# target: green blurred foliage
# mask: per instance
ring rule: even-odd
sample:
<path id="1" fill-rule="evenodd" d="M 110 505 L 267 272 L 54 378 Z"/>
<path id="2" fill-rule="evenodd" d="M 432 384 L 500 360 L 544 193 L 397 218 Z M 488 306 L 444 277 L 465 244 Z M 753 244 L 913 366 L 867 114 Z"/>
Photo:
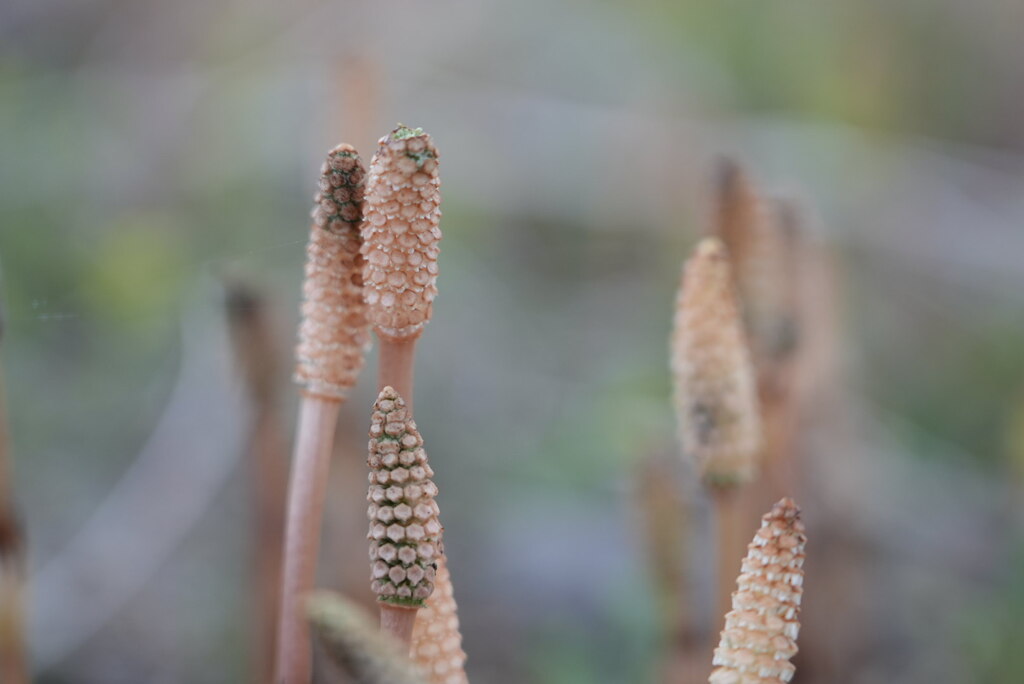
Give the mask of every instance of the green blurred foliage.
<path id="1" fill-rule="evenodd" d="M 1007 573 L 1011 579 L 1008 588 L 993 592 L 987 601 L 979 605 L 963 619 L 963 639 L 970 664 L 971 681 L 980 684 L 1002 684 L 1024 681 L 1024 651 L 1019 647 L 1024 641 L 1024 543 L 1018 542 L 1012 564 Z"/>
<path id="2" fill-rule="evenodd" d="M 97 237 L 88 264 L 88 270 L 79 283 L 79 293 L 87 313 L 102 325 L 121 320 L 137 320 L 158 311 L 168 310 L 177 298 L 182 288 L 180 282 L 187 272 L 184 266 L 181 233 L 174 224 L 176 219 L 166 215 L 136 213 L 122 217 Z"/>
<path id="3" fill-rule="evenodd" d="M 674 42 L 684 54 L 696 52 L 710 62 L 719 65 L 732 82 L 727 108 L 842 121 L 867 128 L 961 140 L 984 144 L 1024 148 L 1024 126 L 1009 113 L 1019 108 L 1019 74 L 1011 65 L 1021 54 L 1009 42 L 1013 26 L 1024 22 L 1024 6 L 1012 0 L 987 2 L 982 12 L 973 13 L 967 6 L 944 2 L 822 2 L 735 0 L 708 3 L 691 0 L 646 0 L 642 14 L 662 40 Z"/>

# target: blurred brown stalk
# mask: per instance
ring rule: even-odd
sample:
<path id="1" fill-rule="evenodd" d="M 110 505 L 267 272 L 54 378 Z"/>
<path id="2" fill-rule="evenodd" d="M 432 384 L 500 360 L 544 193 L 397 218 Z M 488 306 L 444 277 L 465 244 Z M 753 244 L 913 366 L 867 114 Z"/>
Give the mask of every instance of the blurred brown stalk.
<path id="1" fill-rule="evenodd" d="M 732 159 L 723 159 L 718 168 L 716 210 L 712 231 L 724 242 L 733 266 L 732 273 L 743 316 L 744 326 L 756 373 L 758 397 L 762 421 L 761 474 L 758 486 L 744 493 L 744 507 L 750 520 L 781 497 L 795 493 L 794 451 L 797 423 L 797 403 L 794 391 L 794 375 L 798 363 L 802 318 L 800 308 L 802 257 L 800 210 L 793 201 L 763 197 L 746 170 Z"/>
<path id="2" fill-rule="evenodd" d="M 280 404 L 280 376 L 282 369 L 282 353 L 268 302 L 264 295 L 246 284 L 235 282 L 228 284 L 227 309 L 234 352 L 244 379 L 252 410 L 246 459 L 254 518 L 252 595 L 254 602 L 252 655 L 253 681 L 272 682 L 274 643 L 281 575 L 280 550 L 283 545 L 284 516 L 288 471 L 287 444 Z"/>
<path id="3" fill-rule="evenodd" d="M 634 486 L 634 497 L 644 526 L 648 569 L 654 586 L 660 633 L 663 641 L 663 653 L 658 680 L 667 684 L 685 684 L 699 681 L 699 674 L 706 671 L 706 656 L 692 609 L 690 565 L 690 555 L 693 549 L 692 516 L 681 490 L 678 458 L 666 447 L 652 447 L 641 455 L 638 480 Z"/>
<path id="4" fill-rule="evenodd" d="M 24 606 L 26 583 L 25 541 L 14 501 L 9 433 L 7 424 L 6 401 L 2 372 L 0 368 L 0 682 L 7 684 L 23 684 L 29 682 L 29 675 L 26 651 Z M 3 336 L 4 324 L 0 311 L 0 342 Z"/>
<path id="5" fill-rule="evenodd" d="M 742 555 L 745 541 L 745 491 L 758 473 L 761 442 L 761 421 L 757 400 L 755 375 L 741 316 L 740 302 L 734 287 L 730 258 L 723 242 L 715 237 L 704 237 L 685 262 L 677 298 L 671 349 L 671 365 L 675 383 L 675 400 L 681 445 L 685 456 L 694 460 L 715 509 L 719 615 L 724 615 L 731 604 L 730 593 L 737 559 Z"/>

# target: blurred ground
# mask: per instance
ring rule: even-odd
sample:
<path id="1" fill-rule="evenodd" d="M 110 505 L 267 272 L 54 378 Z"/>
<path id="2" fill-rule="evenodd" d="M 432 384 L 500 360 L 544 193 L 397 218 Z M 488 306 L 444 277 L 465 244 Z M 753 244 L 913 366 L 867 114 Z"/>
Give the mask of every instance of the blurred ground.
<path id="1" fill-rule="evenodd" d="M 836 328 L 801 442 L 809 546 L 807 620 L 836 620 L 804 634 L 841 672 L 814 682 L 1016 682 L 1024 678 L 1024 565 L 1019 498 L 1024 476 L 1024 97 L 1024 4 L 1010 0 L 916 2 L 540 3 L 323 3 L 12 0 L 0 9 L 0 254 L 8 330 L 3 347 L 18 492 L 31 544 L 34 655 L 42 682 L 245 682 L 249 511 L 241 451 L 247 422 L 223 324 L 222 277 L 243 277 L 269 293 L 285 342 L 294 329 L 310 202 L 323 153 L 342 139 L 371 155 L 374 140 L 400 121 L 429 130 L 441 150 L 445 230 L 437 308 L 419 351 L 417 417 L 438 474 L 447 543 L 474 682 L 608 682 L 653 680 L 659 640 L 632 486 L 634 466 L 646 449 L 673 436 L 666 347 L 679 263 L 706 223 L 711 163 L 721 152 L 739 155 L 770 188 L 798 195 L 814 207 L 809 238 L 832 258 Z M 374 381 L 368 373 L 344 414 L 344 449 L 359 460 Z M 850 609 L 867 618 L 867 633 L 819 644 Z M 815 567 L 853 566 L 851 577 L 823 573 L 816 591 Z"/>

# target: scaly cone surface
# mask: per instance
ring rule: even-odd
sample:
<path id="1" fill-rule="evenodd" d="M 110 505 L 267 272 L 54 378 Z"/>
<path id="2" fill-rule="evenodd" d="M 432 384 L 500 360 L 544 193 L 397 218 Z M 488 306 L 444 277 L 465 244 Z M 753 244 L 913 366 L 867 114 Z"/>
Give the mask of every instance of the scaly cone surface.
<path id="1" fill-rule="evenodd" d="M 380 602 L 407 607 L 421 607 L 434 590 L 437 563 L 442 553 L 442 529 L 435 497 L 438 491 L 432 479 L 433 472 L 427 461 L 422 439 L 403 399 L 389 386 L 382 390 L 374 406 L 370 431 L 368 464 L 370 468 L 368 500 L 369 533 L 372 589 Z"/>
<path id="2" fill-rule="evenodd" d="M 428 684 L 417 668 L 402 652 L 401 646 L 394 640 L 380 633 L 376 624 L 356 605 L 337 594 L 329 592 L 315 592 L 307 601 L 307 612 L 311 625 L 324 647 L 324 651 L 336 663 L 358 684 Z"/>
<path id="3" fill-rule="evenodd" d="M 438 271 L 440 204 L 437 151 L 429 135 L 420 130 L 400 126 L 382 139 L 370 167 L 366 195 L 365 221 L 362 230 L 363 240 L 365 296 L 371 321 L 379 335 L 395 339 L 417 338 L 432 314 L 432 302 L 437 294 L 436 280 Z"/>
<path id="4" fill-rule="evenodd" d="M 763 516 L 760 529 L 749 546 L 732 600 L 732 609 L 727 615 L 719 646 L 715 650 L 713 664 L 716 668 L 709 678 L 709 684 L 779 684 L 790 681 L 796 669 L 789 661 L 797 653 L 798 619 L 802 594 L 804 551 L 806 540 L 804 527 L 800 520 L 800 510 L 790 498 L 784 498 L 774 505 L 770 512 Z"/>
<path id="5" fill-rule="evenodd" d="M 695 458 L 705 480 L 713 486 L 731 486 L 750 481 L 756 473 L 761 431 L 754 375 L 733 289 L 729 265 L 722 243 L 715 238 L 704 238 L 685 265 L 677 300 L 671 347 L 671 363 L 675 388 L 675 399 L 681 443 L 686 454 Z"/>
<path id="6" fill-rule="evenodd" d="M 356 381 L 370 343 L 370 335 L 362 284 L 363 272 L 360 226 L 362 218 L 365 171 L 355 148 L 343 143 L 330 152 L 322 168 L 307 253 L 303 290 L 304 298 L 297 350 L 296 381 L 305 387 L 306 393 L 332 399 L 343 399 Z"/>
<path id="7" fill-rule="evenodd" d="M 446 557 L 442 555 L 438 561 L 434 592 L 417 616 L 412 639 L 412 657 L 424 673 L 430 684 L 468 684 L 465 668 L 466 655 L 462 647 L 462 641 L 451 579 L 447 566 Z"/>

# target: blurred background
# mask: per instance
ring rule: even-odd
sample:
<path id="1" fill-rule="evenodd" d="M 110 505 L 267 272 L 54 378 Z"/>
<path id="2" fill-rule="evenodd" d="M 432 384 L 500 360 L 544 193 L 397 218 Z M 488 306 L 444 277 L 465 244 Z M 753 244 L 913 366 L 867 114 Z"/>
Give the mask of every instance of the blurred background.
<path id="1" fill-rule="evenodd" d="M 297 396 L 289 381 L 304 251 L 318 170 L 328 148 L 348 140 L 368 157 L 397 121 L 431 132 L 440 150 L 444 217 L 439 300 L 418 349 L 417 418 L 437 473 L 448 551 L 473 682 L 664 682 L 671 643 L 645 511 L 652 453 L 677 464 L 667 345 L 681 261 L 710 224 L 716 158 L 731 154 L 766 191 L 797 198 L 809 260 L 803 293 L 813 306 L 802 341 L 799 424 L 793 440 L 794 490 L 809 530 L 804 626 L 797 676 L 802 683 L 1018 682 L 1024 680 L 1024 297 L 1024 4 L 1017 0 L 630 2 L 356 2 L 9 0 L 0 7 L 0 257 L 6 329 L 0 346 L 10 424 L 13 489 L 28 536 L 28 638 L 37 682 L 258 682 L 260 571 L 277 550 L 261 532 L 258 490 L 282 481 Z M 375 382 L 372 362 L 342 414 L 319 584 L 368 594 L 363 496 L 365 433 Z M 710 665 L 713 597 L 710 509 L 691 472 L 680 468 L 686 598 L 702 643 L 695 657 Z"/>

